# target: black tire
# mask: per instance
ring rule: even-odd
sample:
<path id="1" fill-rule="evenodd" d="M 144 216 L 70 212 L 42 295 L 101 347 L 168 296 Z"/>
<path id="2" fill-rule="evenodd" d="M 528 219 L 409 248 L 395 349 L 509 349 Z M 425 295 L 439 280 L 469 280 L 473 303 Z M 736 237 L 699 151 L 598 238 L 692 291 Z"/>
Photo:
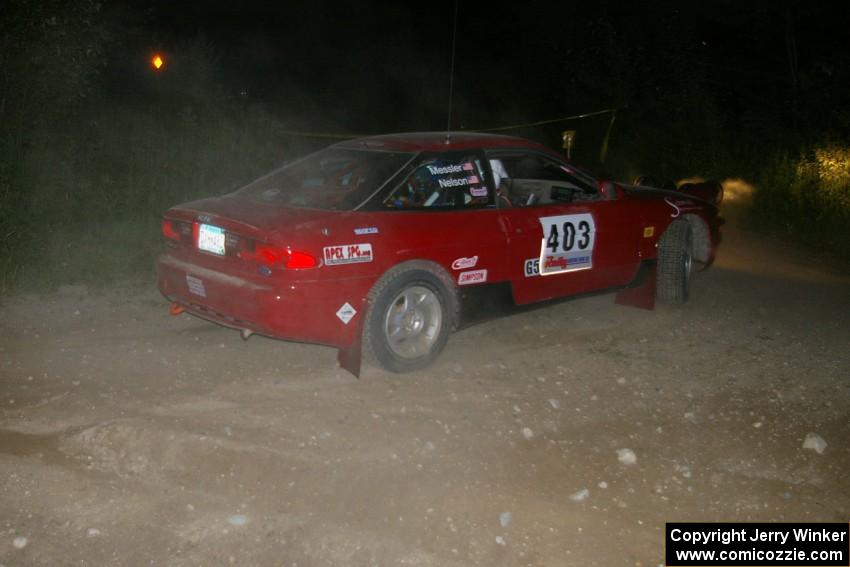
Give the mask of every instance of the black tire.
<path id="1" fill-rule="evenodd" d="M 363 351 L 369 361 L 391 372 L 403 373 L 425 368 L 433 362 L 444 348 L 454 324 L 457 304 L 453 283 L 447 274 L 435 266 L 425 262 L 414 261 L 399 265 L 387 272 L 375 285 L 368 295 L 369 307 L 363 329 Z"/>
<path id="2" fill-rule="evenodd" d="M 693 256 L 693 238 L 691 226 L 685 219 L 679 219 L 670 224 L 658 243 L 657 274 L 657 285 L 656 296 L 659 301 L 669 303 L 683 303 L 687 301 L 689 295 Z"/>

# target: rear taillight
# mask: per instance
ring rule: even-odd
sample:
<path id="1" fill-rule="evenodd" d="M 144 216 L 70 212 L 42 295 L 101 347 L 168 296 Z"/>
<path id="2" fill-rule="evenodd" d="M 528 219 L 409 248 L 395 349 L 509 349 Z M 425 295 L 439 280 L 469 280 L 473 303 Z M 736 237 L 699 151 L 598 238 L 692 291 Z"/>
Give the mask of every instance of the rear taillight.
<path id="1" fill-rule="evenodd" d="M 312 268 L 318 266 L 318 260 L 312 255 L 302 251 L 294 250 L 289 247 L 281 247 L 264 244 L 256 244 L 253 250 L 243 250 L 238 253 L 239 257 L 245 260 L 252 261 L 270 267 L 282 267 L 288 269 L 301 269 Z"/>
<path id="2" fill-rule="evenodd" d="M 162 235 L 167 239 L 177 241 L 181 240 L 181 235 L 179 231 L 175 225 L 174 221 L 167 219 L 163 219 L 161 224 L 162 230 Z"/>
<path id="3" fill-rule="evenodd" d="M 290 249 L 288 257 L 285 263 L 285 267 L 289 269 L 298 269 L 313 268 L 318 265 L 317 259 L 311 254 L 304 252 Z"/>

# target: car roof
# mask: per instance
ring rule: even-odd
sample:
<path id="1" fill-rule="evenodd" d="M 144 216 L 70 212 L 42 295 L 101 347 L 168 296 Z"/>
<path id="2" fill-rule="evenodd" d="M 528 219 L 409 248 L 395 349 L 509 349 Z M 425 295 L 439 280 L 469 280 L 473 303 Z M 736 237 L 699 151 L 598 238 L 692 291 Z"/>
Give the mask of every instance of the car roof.
<path id="1" fill-rule="evenodd" d="M 412 132 L 371 136 L 349 140 L 338 143 L 335 147 L 381 149 L 393 151 L 419 152 L 423 151 L 436 152 L 484 148 L 517 148 L 534 149 L 547 152 L 552 151 L 537 142 L 522 138 L 503 135 L 472 132 L 453 132 L 449 134 L 445 132 Z"/>

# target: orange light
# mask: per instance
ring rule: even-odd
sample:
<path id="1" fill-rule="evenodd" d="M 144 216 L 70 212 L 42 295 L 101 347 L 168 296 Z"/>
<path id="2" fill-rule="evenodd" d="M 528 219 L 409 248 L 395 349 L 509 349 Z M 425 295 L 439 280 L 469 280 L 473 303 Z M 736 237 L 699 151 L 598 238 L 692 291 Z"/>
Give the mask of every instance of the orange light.
<path id="1" fill-rule="evenodd" d="M 152 57 L 151 62 L 152 66 L 157 70 L 161 69 L 164 66 L 165 62 L 161 55 L 157 54 L 156 54 Z"/>

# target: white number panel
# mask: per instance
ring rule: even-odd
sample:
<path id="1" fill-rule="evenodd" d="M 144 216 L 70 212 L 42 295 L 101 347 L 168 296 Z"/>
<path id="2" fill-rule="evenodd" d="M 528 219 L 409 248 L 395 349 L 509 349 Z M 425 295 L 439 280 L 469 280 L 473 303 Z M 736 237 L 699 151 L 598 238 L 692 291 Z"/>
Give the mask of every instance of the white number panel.
<path id="1" fill-rule="evenodd" d="M 543 276 L 593 268 L 592 264 L 595 236 L 595 223 L 592 215 L 588 213 L 545 217 L 539 219 L 543 229 L 539 267 L 539 273 Z"/>

